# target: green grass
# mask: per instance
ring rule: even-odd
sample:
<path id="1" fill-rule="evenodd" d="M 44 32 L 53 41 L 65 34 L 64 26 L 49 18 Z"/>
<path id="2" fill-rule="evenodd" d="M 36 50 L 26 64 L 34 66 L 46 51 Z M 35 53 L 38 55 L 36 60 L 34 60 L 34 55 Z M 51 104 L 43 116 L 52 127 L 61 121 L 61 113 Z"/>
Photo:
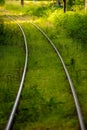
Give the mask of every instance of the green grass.
<path id="1" fill-rule="evenodd" d="M 60 129 L 69 130 L 75 130 L 79 129 L 78 121 L 76 115 L 75 106 L 74 106 L 69 86 L 64 73 L 60 62 L 52 48 L 43 36 L 32 26 L 25 22 L 21 24 L 23 27 L 27 37 L 29 52 L 29 58 L 28 69 L 27 73 L 24 87 L 19 108 L 17 119 L 15 123 L 14 129 L 23 130 L 46 130 L 47 127 L 51 130 L 62 130 Z M 87 124 L 87 96 L 87 90 L 86 86 L 87 78 L 87 68 L 86 70 L 87 64 L 86 60 L 87 54 L 87 38 L 86 33 L 87 29 L 87 17 L 84 11 L 79 12 L 68 12 L 64 15 L 62 9 L 58 9 L 53 5 L 49 3 L 44 5 L 40 2 L 33 3 L 33 2 L 26 3 L 23 9 L 18 2 L 17 4 L 11 2 L 6 4 L 5 8 L 10 10 L 12 15 L 16 14 L 25 16 L 27 15 L 28 20 L 33 20 L 45 31 L 55 44 L 62 56 L 68 69 L 76 90 L 82 110 L 82 113 L 84 117 L 85 124 Z M 3 82 L 1 86 L 7 84 L 8 84 L 10 88 L 19 82 L 20 78 L 17 79 L 13 85 L 13 80 L 18 76 L 19 72 L 21 77 L 21 70 L 13 71 L 17 67 L 23 63 L 23 60 L 18 57 L 25 53 L 22 50 L 21 54 L 18 50 L 18 47 L 21 49 L 20 41 L 18 46 L 17 45 L 16 36 L 18 40 L 18 35 L 16 33 L 17 28 L 11 24 L 9 29 L 9 24 L 6 27 L 6 38 L 1 46 L 1 50 L 0 56 L 6 58 L 5 60 L 0 61 L 0 67 L 5 69 L 4 63 L 7 64 L 7 59 L 13 59 L 13 65 L 12 63 L 13 68 L 12 72 L 15 76 L 13 77 L 11 76 L 6 79 L 7 76 L 5 76 L 5 82 Z M 11 109 L 13 102 L 8 102 L 8 100 L 13 94 L 15 97 L 15 93 L 12 92 L 17 90 L 17 88 L 11 92 L 8 88 L 9 95 L 5 90 L 7 89 L 0 90 L 3 93 L 3 91 L 5 95 L 1 101 L 2 101 L 2 106 L 0 112 L 3 110 L 3 114 L 1 114 L 1 128 L 4 128 L 4 123 L 5 125 L 7 119 L 4 119 L 4 114 L 8 112 L 5 108 L 7 106 L 9 110 Z M 9 71 L 9 67 L 11 70 L 10 63 L 6 67 L 6 71 Z M 3 44 L 8 47 L 6 52 L 2 50 L 4 49 Z M 17 56 L 14 55 L 15 51 L 17 51 Z M 13 40 L 15 45 L 16 46 L 12 46 Z M 7 51 L 12 54 L 13 52 L 13 55 L 8 54 Z M 12 34 L 9 33 L 8 28 L 12 33 Z M 9 43 L 9 37 L 12 40 Z M 5 100 L 3 99 L 7 99 L 5 104 L 4 102 Z M 14 51 L 11 51 L 11 46 Z M 0 28 L 3 28 L 2 24 Z M 1 41 L 4 39 L 1 37 Z M 0 81 L 2 80 L 4 78 L 1 78 Z M 11 58 L 14 56 L 16 58 Z M 2 68 L 0 71 L 2 73 Z M 11 79 L 13 79 L 11 84 Z M 15 34 L 15 37 L 12 35 Z"/>
<path id="2" fill-rule="evenodd" d="M 29 59 L 28 70 L 23 91 L 21 101 L 19 108 L 19 115 L 17 118 L 16 123 L 14 127 L 14 129 L 29 129 L 42 128 L 47 129 L 45 128 L 56 129 L 54 128 L 62 129 L 66 128 L 67 130 L 70 129 L 77 129 L 78 125 L 77 116 L 76 118 L 75 111 L 75 107 L 73 103 L 72 97 L 70 93 L 69 86 L 66 80 L 66 77 L 64 73 L 60 62 L 56 54 L 50 45 L 44 37 L 33 27 L 28 24 L 23 24 L 24 29 L 26 34 L 29 45 Z M 74 117 L 73 118 L 73 119 L 70 118 Z"/>
<path id="3" fill-rule="evenodd" d="M 41 23 L 42 22 L 37 22 L 44 30 L 52 40 L 53 41 L 60 52 L 63 58 L 68 69 L 74 84 L 76 92 L 78 96 L 80 104 L 82 109 L 82 113 L 84 117 L 85 123 L 86 125 L 87 123 L 87 118 L 85 113 L 87 113 L 87 102 L 86 98 L 87 92 L 86 84 L 87 80 L 87 63 L 86 59 L 87 55 L 86 50 L 87 52 L 87 37 L 85 31 L 87 25 L 86 20 L 87 15 L 85 14 L 73 13 L 73 11 L 71 16 L 71 12 L 67 12 L 67 14 L 59 14 L 59 18 L 56 14 L 56 11 L 49 19 L 50 21 L 45 22 Z M 53 27 L 52 24 L 52 20 L 53 20 Z M 47 24 L 47 26 L 44 24 L 45 23 Z M 50 26 L 48 26 L 49 23 Z M 54 19 L 52 19 L 53 17 Z M 80 24 L 79 22 L 80 20 Z M 85 22 L 82 22 L 83 21 Z M 43 26 L 44 25 L 46 26 Z"/>
<path id="4" fill-rule="evenodd" d="M 1 129 L 5 128 L 6 123 L 8 119 L 10 113 L 17 93 L 21 78 L 22 70 L 23 72 L 24 57 L 25 55 L 23 47 L 24 46 L 22 40 L 23 39 L 21 34 L 20 36 L 20 33 L 20 32 L 16 25 L 9 22 L 9 24 L 4 24 L 3 31 L 3 36 L 1 32 L 0 34 L 0 38 L 2 37 L 2 43 L 0 39 L 0 130 Z M 17 33 L 19 34 L 19 37 L 18 38 Z M 20 41 L 19 38 L 20 37 L 21 39 Z"/>
<path id="5" fill-rule="evenodd" d="M 39 16 L 39 18 L 44 17 L 48 17 L 48 15 L 52 13 L 54 11 L 58 9 L 60 10 L 61 9 L 57 7 L 53 2 L 47 1 L 35 1 L 37 2 L 29 1 L 25 1 L 24 7 L 23 8 L 20 4 L 20 1 L 15 1 L 17 2 L 13 1 L 7 1 L 5 7 L 6 9 L 12 11 L 10 12 L 18 15 L 29 15 L 27 16 L 33 19 L 36 19 L 34 18 L 38 19 Z"/>

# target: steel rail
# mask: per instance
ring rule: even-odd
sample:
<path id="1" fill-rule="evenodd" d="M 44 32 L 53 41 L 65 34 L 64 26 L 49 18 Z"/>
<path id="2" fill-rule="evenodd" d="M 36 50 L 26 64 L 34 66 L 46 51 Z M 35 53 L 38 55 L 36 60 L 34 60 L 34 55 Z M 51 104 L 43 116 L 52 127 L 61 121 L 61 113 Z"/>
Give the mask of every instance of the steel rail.
<path id="1" fill-rule="evenodd" d="M 85 125 L 83 121 L 83 119 L 80 107 L 79 103 L 75 90 L 70 76 L 65 64 L 62 57 L 60 53 L 54 44 L 47 35 L 40 27 L 35 24 L 31 22 L 28 22 L 37 28 L 46 38 L 52 46 L 57 54 L 61 62 L 67 77 L 70 87 L 73 97 L 76 109 L 77 113 L 80 126 L 81 130 L 86 130 Z M 23 17 L 22 19 L 24 19 Z"/>
<path id="2" fill-rule="evenodd" d="M 77 113 L 80 126 L 81 130 L 86 130 L 85 125 L 83 121 L 83 117 L 81 111 L 78 99 L 75 91 L 74 86 L 72 82 L 71 78 L 65 64 L 62 57 L 60 53 L 54 44 L 47 35 L 40 27 L 35 24 L 31 22 L 30 22 L 33 26 L 37 28 L 46 38 L 52 46 L 57 54 L 61 62 L 63 67 L 68 80 L 70 87 L 73 97 L 76 109 Z"/>
<path id="3" fill-rule="evenodd" d="M 11 130 L 11 129 L 13 122 L 14 117 L 17 109 L 20 98 L 22 89 L 23 89 L 24 82 L 27 68 L 28 58 L 28 50 L 26 37 L 24 32 L 20 24 L 15 21 L 16 20 L 11 17 L 7 15 L 7 17 L 16 23 L 20 29 L 22 33 L 24 40 L 26 53 L 25 62 L 22 76 L 19 88 L 15 101 L 10 115 L 8 122 L 6 126 L 5 130 Z"/>

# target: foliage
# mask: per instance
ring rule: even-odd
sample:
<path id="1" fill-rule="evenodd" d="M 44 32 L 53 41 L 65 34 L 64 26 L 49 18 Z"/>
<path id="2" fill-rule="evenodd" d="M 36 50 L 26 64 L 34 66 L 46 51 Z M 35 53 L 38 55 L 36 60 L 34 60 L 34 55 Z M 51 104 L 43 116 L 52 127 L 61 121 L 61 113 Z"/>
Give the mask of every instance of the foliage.
<path id="1" fill-rule="evenodd" d="M 60 62 L 53 50 L 44 37 L 33 27 L 26 22 L 21 22 L 20 18 L 20 22 L 26 34 L 29 48 L 29 60 L 27 73 L 23 91 L 21 98 L 21 102 L 17 112 L 17 119 L 15 123 L 14 129 L 28 130 L 37 129 L 58 129 L 71 130 L 69 129 L 75 130 L 79 129 L 78 120 L 76 114 L 75 107 L 72 99 L 71 92 L 69 87 L 64 73 Z M 12 5 L 14 6 L 7 5 L 8 9 L 16 14 L 23 14 L 27 15 L 28 20 L 32 18 L 32 16 L 35 18 L 33 22 L 37 19 L 37 24 L 43 28 L 43 29 L 49 36 L 55 44 L 62 56 L 68 69 L 75 87 L 76 92 L 78 95 L 84 117 L 85 122 L 87 123 L 87 99 L 86 97 L 87 93 L 87 89 L 86 85 L 87 81 L 87 49 L 85 46 L 87 42 L 86 41 L 87 19 L 85 14 L 81 15 L 80 13 L 70 12 L 63 14 L 62 10 L 58 10 L 54 6 L 50 5 L 50 9 L 41 4 L 37 8 L 34 2 L 34 5 L 29 4 L 29 5 L 22 8 L 18 5 Z M 1 86 L 5 86 L 1 91 L 1 99 L 2 104 L 0 109 L 1 127 L 2 129 L 6 121 L 4 114 L 8 115 L 12 106 L 13 97 L 14 97 L 17 90 L 18 83 L 21 78 L 22 69 L 19 67 L 22 66 L 23 59 L 21 59 L 24 55 L 24 51 L 19 51 L 19 49 L 23 49 L 23 46 L 21 46 L 22 41 L 23 41 L 21 36 L 17 28 L 13 25 L 8 24 L 3 32 L 5 37 L 3 47 L 1 45 L 0 56 L 0 64 L 5 68 L 9 69 L 10 64 L 4 66 L 1 62 L 1 57 L 4 57 L 2 61 L 5 62 L 4 58 L 8 59 L 8 56 L 13 60 L 16 59 L 13 63 L 14 70 L 10 75 L 3 73 L 3 75 L 0 75 L 1 79 L 0 80 L 6 82 L 1 82 Z M 16 53 L 14 52 L 20 52 L 16 54 L 15 58 L 9 56 Z M 8 105 L 9 112 L 4 108 Z M 3 31 L 3 22 L 1 22 L 1 27 Z M 9 49 L 10 54 L 6 53 Z M 18 51 L 14 49 L 18 47 Z M 14 89 L 10 89 L 12 85 Z M 4 104 L 5 100 L 8 103 Z M 7 39 L 11 39 L 11 43 L 9 40 Z M 15 65 L 18 67 L 15 69 Z M 15 76 L 12 76 L 13 72 Z M 7 90 L 7 85 L 9 87 Z M 18 36 L 15 34 L 19 34 Z M 13 49 L 11 52 L 11 48 Z M 17 85 L 15 88 L 15 84 Z M 7 64 L 7 59 L 6 62 Z M 9 101 L 10 98 L 10 103 Z"/>
<path id="2" fill-rule="evenodd" d="M 87 15 L 83 15 L 75 13 L 67 13 L 65 14 L 60 16 L 56 18 L 55 22 L 56 26 L 61 26 L 62 27 L 67 31 L 68 35 L 76 40 L 80 41 L 84 44 L 86 44 L 87 42 L 87 35 L 86 37 L 87 31 Z"/>
<path id="3" fill-rule="evenodd" d="M 72 10 L 72 6 L 75 5 L 75 0 L 68 0 L 67 3 L 67 10 Z"/>
<path id="4" fill-rule="evenodd" d="M 53 21 L 54 28 L 54 31 L 51 31 L 51 30 L 53 30 L 52 26 L 48 31 L 47 29 L 45 30 L 46 32 L 50 37 L 51 38 L 54 42 L 56 46 L 60 52 L 64 60 L 70 74 L 78 97 L 81 105 L 82 111 L 84 118 L 84 119 L 87 124 L 87 117 L 86 119 L 85 113 L 87 113 L 86 106 L 87 108 L 87 100 L 85 99 L 87 94 L 86 93 L 86 89 L 87 89 L 86 85 L 87 79 L 86 80 L 87 72 L 87 59 L 86 61 L 87 53 L 87 14 L 86 14 L 83 12 L 77 12 L 79 13 L 73 12 L 68 12 L 65 14 L 58 12 L 60 11 L 55 11 L 50 17 L 49 19 L 52 23 Z M 50 30 L 52 33 L 51 36 L 50 35 Z M 54 36 L 55 34 L 55 38 Z"/>
<path id="5" fill-rule="evenodd" d="M 17 121 L 15 123 L 14 130 L 15 128 L 22 129 L 27 129 L 36 128 L 35 124 L 37 124 L 38 128 L 41 125 L 45 127 L 45 129 L 48 128 L 54 127 L 63 128 L 67 127 L 70 128 L 72 127 L 71 123 L 68 126 L 69 121 L 69 117 L 70 119 L 74 114 L 74 107 L 71 99 L 71 95 L 68 93 L 67 92 L 69 88 L 67 82 L 65 82 L 65 75 L 62 69 L 59 59 L 57 59 L 56 55 L 52 48 L 45 38 L 41 35 L 42 34 L 31 25 L 27 23 L 23 23 L 22 25 L 24 29 L 28 40 L 29 46 L 29 65 L 28 63 L 29 70 L 27 73 L 23 91 L 20 104 L 18 111 Z M 66 126 L 64 126 L 65 119 L 67 122 Z M 72 121 L 71 122 L 73 122 L 76 117 L 73 117 Z M 77 127 L 76 123 L 74 128 Z M 25 123 L 27 128 L 25 128 Z M 71 106 L 72 107 L 69 107 L 67 106 Z M 60 72 L 61 69 L 61 74 Z M 66 106 L 66 107 L 62 107 L 65 106 Z M 67 112 L 68 110 L 68 114 Z"/>
<path id="6" fill-rule="evenodd" d="M 70 10 L 73 11 L 75 9 L 75 7 L 78 8 L 78 6 L 81 8 L 82 8 L 82 6 L 84 6 L 85 5 L 85 1 L 84 0 L 67 0 L 67 10 Z M 76 6 L 77 6 L 77 7 Z M 83 7 L 84 8 L 84 7 Z"/>
<path id="7" fill-rule="evenodd" d="M 5 24 L 3 19 L 0 19 L 0 129 L 4 129 L 4 128 L 9 117 L 9 115 L 11 111 L 13 104 L 14 99 L 15 101 L 15 97 L 17 93 L 18 88 L 20 83 L 22 71 L 23 71 L 24 57 L 24 51 L 23 47 L 24 47 L 23 43 L 23 39 L 18 27 L 11 23 L 10 24 L 6 23 Z"/>
<path id="8" fill-rule="evenodd" d="M 16 12 L 20 14 L 20 12 L 24 15 L 34 16 L 33 17 L 35 16 L 40 17 L 44 16 L 42 17 L 47 17 L 48 13 L 50 13 L 56 9 L 58 8 L 51 3 L 45 2 L 32 2 L 30 1 L 27 5 L 25 1 L 25 6 L 22 8 L 17 2 L 18 6 L 17 8 L 17 5 L 14 4 L 14 1 L 13 3 L 11 2 L 12 3 L 7 3 L 6 8 L 7 9 L 15 12 L 16 9 Z"/>
<path id="9" fill-rule="evenodd" d="M 39 7 L 35 6 L 34 8 L 28 8 L 25 13 L 26 14 L 27 14 L 40 17 L 44 15 L 45 17 L 46 13 L 47 7 L 41 6 L 43 7 Z"/>
<path id="10" fill-rule="evenodd" d="M 4 5 L 5 4 L 5 0 L 0 0 L 0 5 Z"/>

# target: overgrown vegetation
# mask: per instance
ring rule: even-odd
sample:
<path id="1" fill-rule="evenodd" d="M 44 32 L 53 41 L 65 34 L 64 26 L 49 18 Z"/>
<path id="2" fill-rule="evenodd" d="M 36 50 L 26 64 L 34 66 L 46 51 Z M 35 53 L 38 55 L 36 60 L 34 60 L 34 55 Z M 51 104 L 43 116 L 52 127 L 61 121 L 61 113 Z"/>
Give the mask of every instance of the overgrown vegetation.
<path id="1" fill-rule="evenodd" d="M 75 106 L 74 106 L 70 90 L 61 66 L 59 59 L 57 59 L 56 55 L 51 47 L 39 32 L 33 27 L 26 22 L 22 23 L 20 22 L 24 29 L 27 37 L 29 48 L 29 58 L 28 69 L 27 73 L 23 92 L 21 98 L 20 106 L 19 106 L 17 119 L 15 122 L 14 130 L 16 129 L 25 130 L 41 129 L 46 130 L 46 129 L 53 130 L 63 129 L 66 130 L 75 130 L 79 129 L 78 121 L 76 115 Z M 22 9 L 18 3 L 14 4 L 7 4 L 5 9 L 9 9 L 13 14 L 17 14 L 22 15 L 35 22 L 45 31 L 55 44 L 62 56 L 68 69 L 74 84 L 76 92 L 78 96 L 84 118 L 85 124 L 87 124 L 87 96 L 87 89 L 86 85 L 87 79 L 87 59 L 86 61 L 87 53 L 87 14 L 82 10 L 83 8 L 81 4 L 81 8 L 77 6 L 77 11 L 73 5 L 73 11 L 69 12 L 69 11 L 64 15 L 62 8 L 58 8 L 52 3 L 47 4 L 43 4 L 39 2 L 28 2 L 30 3 L 25 3 L 25 7 Z M 6 52 L 11 49 L 7 48 L 4 52 L 3 49 L 9 46 L 13 48 L 12 44 L 14 40 L 15 48 L 19 46 L 20 49 L 24 49 L 22 48 L 20 43 L 21 41 L 16 34 L 17 34 L 17 28 L 12 26 L 13 24 L 9 26 L 4 24 L 3 20 L 1 20 L 0 27 L 0 40 L 1 44 L 0 47 L 1 49 L 0 54 L 6 58 L 10 56 Z M 1 82 L 0 85 L 6 84 L 10 86 L 7 93 L 7 87 L 3 88 L 2 99 L 1 97 L 2 104 L 6 101 L 6 106 L 8 103 L 8 108 L 12 108 L 11 107 L 13 103 L 13 98 L 10 103 L 9 100 L 13 94 L 15 98 L 15 92 L 14 94 L 12 89 L 10 92 L 10 87 L 15 88 L 16 82 L 19 83 L 20 78 L 16 80 L 16 79 L 20 72 L 20 76 L 21 78 L 21 71 L 20 66 L 18 71 L 11 71 L 16 76 L 5 76 L 5 82 Z M 16 66 L 13 62 L 13 69 L 16 70 L 15 67 L 24 65 L 20 58 L 16 59 L 23 54 L 24 57 L 24 53 L 22 50 L 20 54 L 18 50 L 18 56 L 12 59 L 16 60 Z M 7 114 L 8 110 L 5 110 L 5 105 L 3 105 L 1 107 L 1 109 L 4 108 L 3 113 L 0 109 L 1 114 L 1 128 L 4 128 L 4 123 L 5 125 L 7 119 L 3 118 L 5 113 Z M 2 64 L 3 68 L 9 68 L 9 64 L 4 66 L 5 59 L 2 63 L 0 59 L 0 67 Z M 9 53 L 13 53 L 13 57 L 14 55 L 15 49 Z M 0 81 L 2 80 L 4 76 L 0 76 L 1 77 Z M 12 39 L 10 43 L 8 39 Z M 5 40 L 3 36 L 7 37 Z M 15 78 L 15 85 L 13 82 Z M 19 44 L 17 44 L 18 40 L 19 39 Z M 17 64 L 21 61 L 20 65 Z M 76 3 L 73 1 L 75 3 L 71 3 L 72 5 Z M 17 91 L 17 87 L 16 89 L 15 91 Z M 17 41 L 16 38 L 14 38 L 17 37 Z M 78 11 L 79 8 L 79 13 Z M 10 109 L 9 112 L 10 114 Z"/>
<path id="2" fill-rule="evenodd" d="M 87 94 L 86 91 L 86 85 L 87 79 L 86 81 L 87 71 L 86 67 L 87 65 L 86 59 L 87 55 L 86 53 L 87 49 L 87 29 L 87 14 L 83 13 L 68 12 L 65 14 L 60 14 L 60 12 L 58 16 L 57 17 L 58 12 L 56 11 L 49 17 L 49 19 L 51 23 L 53 19 L 53 24 L 54 26 L 50 28 L 51 27 L 46 27 L 44 28 L 47 33 L 51 39 L 52 39 L 59 50 L 64 59 L 65 63 L 66 64 L 69 71 L 75 87 L 80 103 L 80 104 L 82 108 L 82 112 L 84 116 L 85 124 L 87 119 L 84 113 L 87 113 L 86 106 L 87 108 L 87 100 L 85 99 Z M 50 32 L 52 33 L 49 33 Z"/>
<path id="3" fill-rule="evenodd" d="M 10 5 L 7 1 L 6 8 L 7 9 L 13 12 L 14 13 L 16 13 L 20 15 L 20 14 L 25 15 L 27 15 L 31 17 L 29 18 L 33 17 L 37 18 L 35 17 L 39 18 L 37 17 L 41 18 L 39 17 L 46 17 L 54 11 L 58 9 L 61 9 L 63 7 L 57 7 L 54 3 L 50 2 L 48 3 L 47 1 L 41 2 L 43 3 L 36 1 L 38 2 L 32 2 L 26 3 L 25 1 L 25 7 L 24 8 L 20 6 L 20 3 L 18 2 L 15 3 L 18 5 L 12 4 L 15 2 L 12 3 L 10 0 Z M 18 6 L 18 9 L 17 7 Z"/>
<path id="4" fill-rule="evenodd" d="M 0 6 L 4 5 L 5 4 L 5 0 L 0 0 Z"/>
<path id="5" fill-rule="evenodd" d="M 19 30 L 15 24 L 8 24 L 10 23 L 5 24 L 4 21 L 5 20 L 0 20 L 0 128 L 1 130 L 5 128 L 6 123 L 12 108 L 14 100 L 18 90 L 19 84 L 21 79 L 22 69 L 23 71 L 24 57 L 24 52 L 22 39 L 23 39 L 21 34 Z M 21 39 L 21 40 L 19 39 L 20 37 Z M 18 33 L 19 35 L 16 34 Z"/>
<path id="6" fill-rule="evenodd" d="M 17 119 L 15 123 L 14 129 L 39 129 L 40 127 L 40 129 L 44 128 L 44 129 L 48 128 L 49 129 L 57 127 L 61 129 L 63 129 L 65 127 L 68 129 L 73 129 L 73 124 L 75 125 L 74 129 L 77 129 L 78 125 L 77 120 L 77 118 L 75 114 L 75 106 L 74 106 L 72 98 L 69 92 L 69 87 L 67 81 L 65 82 L 64 83 L 65 79 L 66 78 L 59 60 L 56 55 L 52 48 L 48 43 L 46 39 L 42 36 L 40 32 L 30 25 L 25 23 L 26 24 L 22 24 L 22 25 L 25 30 L 26 36 L 28 37 L 29 49 L 29 61 L 30 61 L 28 65 L 29 70 L 27 73 L 24 87 L 20 104 L 19 109 L 19 114 L 18 112 L 19 118 L 17 116 Z M 73 117 L 73 118 L 70 122 L 70 118 Z M 65 126 L 64 122 L 67 122 Z M 60 69 L 61 71 L 63 73 L 60 73 Z M 68 124 L 69 122 L 69 126 Z"/>
<path id="7" fill-rule="evenodd" d="M 83 46 L 87 45 L 87 34 L 86 36 L 87 32 L 87 15 L 83 15 L 76 13 L 66 13 L 66 14 L 61 16 L 59 15 L 55 20 L 56 27 L 59 26 L 65 29 L 67 34 L 68 35 L 72 38 L 78 42 L 82 42 L 81 43 L 85 45 Z"/>

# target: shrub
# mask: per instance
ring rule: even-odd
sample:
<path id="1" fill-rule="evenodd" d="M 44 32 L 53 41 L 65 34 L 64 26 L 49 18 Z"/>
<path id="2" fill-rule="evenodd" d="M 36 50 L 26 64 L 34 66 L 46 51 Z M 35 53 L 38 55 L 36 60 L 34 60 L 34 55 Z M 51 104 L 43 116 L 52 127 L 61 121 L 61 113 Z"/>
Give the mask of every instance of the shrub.
<path id="1" fill-rule="evenodd" d="M 62 16 L 57 17 L 55 20 L 56 27 L 60 26 L 66 30 L 67 34 L 71 37 L 76 40 L 78 40 L 85 44 L 86 42 L 87 44 L 87 34 L 86 36 L 87 32 L 87 15 L 83 15 L 74 13 L 65 13 L 67 14 L 62 14 Z"/>
<path id="2" fill-rule="evenodd" d="M 6 0 L 0 0 L 0 5 L 4 5 L 5 1 Z"/>

